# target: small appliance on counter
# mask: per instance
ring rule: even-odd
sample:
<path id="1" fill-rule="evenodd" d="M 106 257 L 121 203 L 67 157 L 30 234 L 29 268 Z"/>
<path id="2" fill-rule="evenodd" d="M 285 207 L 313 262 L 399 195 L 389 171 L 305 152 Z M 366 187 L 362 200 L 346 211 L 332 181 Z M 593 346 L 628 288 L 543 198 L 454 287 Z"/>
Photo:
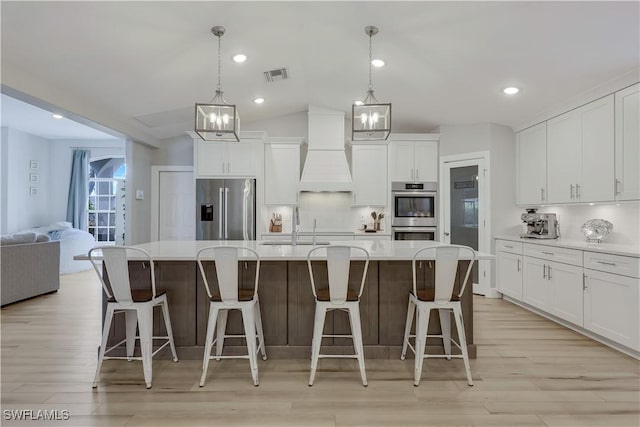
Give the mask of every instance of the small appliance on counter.
<path id="1" fill-rule="evenodd" d="M 555 214 L 551 213 L 536 213 L 537 209 L 527 209 L 526 213 L 521 214 L 521 219 L 526 225 L 526 233 L 520 235 L 523 238 L 550 239 L 556 239 L 560 237 L 559 225 Z"/>

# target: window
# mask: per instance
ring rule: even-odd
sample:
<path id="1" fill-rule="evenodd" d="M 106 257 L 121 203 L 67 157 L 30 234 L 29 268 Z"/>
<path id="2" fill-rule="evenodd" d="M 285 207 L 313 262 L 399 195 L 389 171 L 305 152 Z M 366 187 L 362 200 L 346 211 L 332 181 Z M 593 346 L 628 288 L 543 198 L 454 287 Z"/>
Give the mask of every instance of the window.
<path id="1" fill-rule="evenodd" d="M 90 172 L 88 186 L 89 197 L 88 208 L 88 230 L 100 244 L 124 244 L 124 205 L 126 166 L 123 158 L 107 158 L 90 162 Z"/>

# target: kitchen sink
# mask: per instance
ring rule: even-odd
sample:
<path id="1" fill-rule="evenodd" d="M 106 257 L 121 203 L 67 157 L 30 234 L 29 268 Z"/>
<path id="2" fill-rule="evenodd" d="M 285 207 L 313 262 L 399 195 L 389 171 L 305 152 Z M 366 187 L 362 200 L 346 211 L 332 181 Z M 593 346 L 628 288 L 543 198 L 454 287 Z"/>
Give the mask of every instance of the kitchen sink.
<path id="1" fill-rule="evenodd" d="M 285 240 L 265 240 L 259 242 L 259 245 L 273 245 L 288 246 L 292 246 L 291 241 Z M 296 245 L 314 245 L 312 241 L 308 240 L 303 241 L 297 241 Z M 326 241 L 318 241 L 314 244 L 317 245 L 330 245 L 330 242 Z"/>

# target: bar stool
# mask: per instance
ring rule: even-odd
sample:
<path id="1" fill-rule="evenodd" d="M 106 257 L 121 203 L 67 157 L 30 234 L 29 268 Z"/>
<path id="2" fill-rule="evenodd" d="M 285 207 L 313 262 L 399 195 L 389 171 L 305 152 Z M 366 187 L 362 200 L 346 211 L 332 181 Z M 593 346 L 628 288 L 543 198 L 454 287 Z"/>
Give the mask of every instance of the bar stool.
<path id="1" fill-rule="evenodd" d="M 259 386 L 257 358 L 257 352 L 261 352 L 263 360 L 267 359 L 266 355 L 258 295 L 258 288 L 260 264 L 260 256 L 256 251 L 250 248 L 238 246 L 211 246 L 200 249 L 197 253 L 196 259 L 210 302 L 209 314 L 200 387 L 204 386 L 210 359 L 244 358 L 249 359 L 252 377 L 255 386 Z M 240 251 L 246 251 L 255 256 L 256 262 L 254 289 L 239 289 L 238 282 L 238 263 Z M 224 341 L 225 337 L 246 337 L 248 355 L 234 356 L 222 356 Z M 241 335 L 230 335 L 226 334 L 227 315 L 230 310 L 241 310 L 245 333 Z M 219 292 L 212 292 L 203 264 L 206 252 L 212 252 L 215 263 Z M 211 357 L 211 349 L 216 343 L 216 355 Z M 212 339 L 217 325 L 216 340 Z"/>
<path id="2" fill-rule="evenodd" d="M 152 387 L 152 358 L 169 343 L 174 362 L 178 361 L 175 348 L 168 308 L 166 292 L 156 293 L 154 262 L 148 252 L 139 248 L 123 246 L 101 246 L 90 249 L 88 256 L 101 282 L 107 298 L 107 303 L 98 362 L 93 384 L 93 388 L 97 387 L 100 370 L 105 359 L 113 359 L 142 360 L 145 383 L 147 389 Z M 135 252 L 150 264 L 149 271 L 151 280 L 151 289 L 131 289 L 128 264 L 128 253 Z M 126 338 L 108 349 L 106 348 L 110 329 L 114 314 L 121 312 L 125 313 L 126 327 Z M 160 306 L 162 310 L 167 336 L 153 336 L 153 310 L 154 306 Z M 109 352 L 123 344 L 126 343 L 126 357 L 104 356 Z M 96 255 L 97 250 L 102 252 L 102 258 L 109 280 L 109 285 L 105 282 L 103 275 L 98 267 L 100 260 Z M 141 357 L 133 357 L 136 339 L 140 339 Z M 153 352 L 153 340 L 160 339 L 167 341 Z M 139 336 L 136 336 L 136 325 L 139 330 Z"/>
<path id="3" fill-rule="evenodd" d="M 424 358 L 462 358 L 464 362 L 468 385 L 473 386 L 469 362 L 460 297 L 462 296 L 476 258 L 476 252 L 470 247 L 458 245 L 445 245 L 441 246 L 422 248 L 415 253 L 412 260 L 413 284 L 413 290 L 409 295 L 408 308 L 401 360 L 405 360 L 407 346 L 415 353 L 414 385 L 418 387 L 421 377 Z M 435 251 L 435 288 L 417 290 L 416 261 L 421 253 L 427 251 Z M 457 295 L 453 294 L 456 275 L 461 252 L 466 252 L 470 254 L 469 263 L 461 289 Z M 442 335 L 427 335 L 430 312 L 433 308 L 438 310 L 442 329 Z M 433 354 L 426 354 L 425 349 L 427 338 L 442 338 L 445 351 L 445 355 Z M 453 311 L 459 342 L 452 340 L 450 326 L 450 311 Z M 451 355 L 451 342 L 462 351 L 459 355 Z M 410 334 L 414 313 L 416 317 L 416 332 L 414 336 Z M 415 349 L 409 342 L 409 338 L 415 338 Z"/>
<path id="4" fill-rule="evenodd" d="M 357 358 L 363 385 L 367 387 L 364 359 L 364 354 L 359 305 L 359 301 L 362 294 L 369 264 L 369 254 L 367 250 L 354 246 L 333 245 L 331 246 L 318 246 L 308 252 L 307 261 L 312 288 L 316 303 L 313 338 L 312 343 L 312 356 L 309 386 L 313 385 L 319 358 Z M 351 329 L 351 335 L 322 335 L 326 313 L 335 310 L 348 311 Z M 326 355 L 320 354 L 321 342 L 323 337 L 352 337 L 355 353 L 352 355 Z M 312 254 L 320 250 L 326 250 L 329 289 L 316 289 L 311 260 Z M 348 282 L 352 250 L 360 251 L 365 255 L 366 259 L 359 292 L 348 289 Z"/>

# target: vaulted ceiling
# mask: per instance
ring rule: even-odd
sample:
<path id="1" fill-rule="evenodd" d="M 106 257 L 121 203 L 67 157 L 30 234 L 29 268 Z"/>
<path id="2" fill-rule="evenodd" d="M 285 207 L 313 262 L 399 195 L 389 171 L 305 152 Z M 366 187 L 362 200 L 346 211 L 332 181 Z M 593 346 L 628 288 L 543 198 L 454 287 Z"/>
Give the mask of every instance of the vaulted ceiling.
<path id="1" fill-rule="evenodd" d="M 209 28 L 220 24 L 228 30 L 222 40 L 222 84 L 227 100 L 237 104 L 244 123 L 306 110 L 309 103 L 350 113 L 352 101 L 362 98 L 367 88 L 368 42 L 363 27 L 376 24 L 381 31 L 373 40 L 374 56 L 385 60 L 385 67 L 373 70 L 373 82 L 378 99 L 393 102 L 394 132 L 426 132 L 439 125 L 492 122 L 515 127 L 551 106 L 638 67 L 640 60 L 639 2 L 166 2 L 1 2 L 2 76 L 4 86 L 72 110 L 76 113 L 118 130 L 157 139 L 179 135 L 192 128 L 194 102 L 208 102 L 215 92 L 217 43 Z M 262 72 L 281 67 L 288 68 L 289 80 L 267 84 Z M 509 98 L 501 92 L 505 86 L 520 86 L 520 94 Z M 230 57 L 240 51 L 249 57 L 245 63 L 235 64 Z M 260 106 L 252 102 L 257 95 L 267 100 Z"/>

